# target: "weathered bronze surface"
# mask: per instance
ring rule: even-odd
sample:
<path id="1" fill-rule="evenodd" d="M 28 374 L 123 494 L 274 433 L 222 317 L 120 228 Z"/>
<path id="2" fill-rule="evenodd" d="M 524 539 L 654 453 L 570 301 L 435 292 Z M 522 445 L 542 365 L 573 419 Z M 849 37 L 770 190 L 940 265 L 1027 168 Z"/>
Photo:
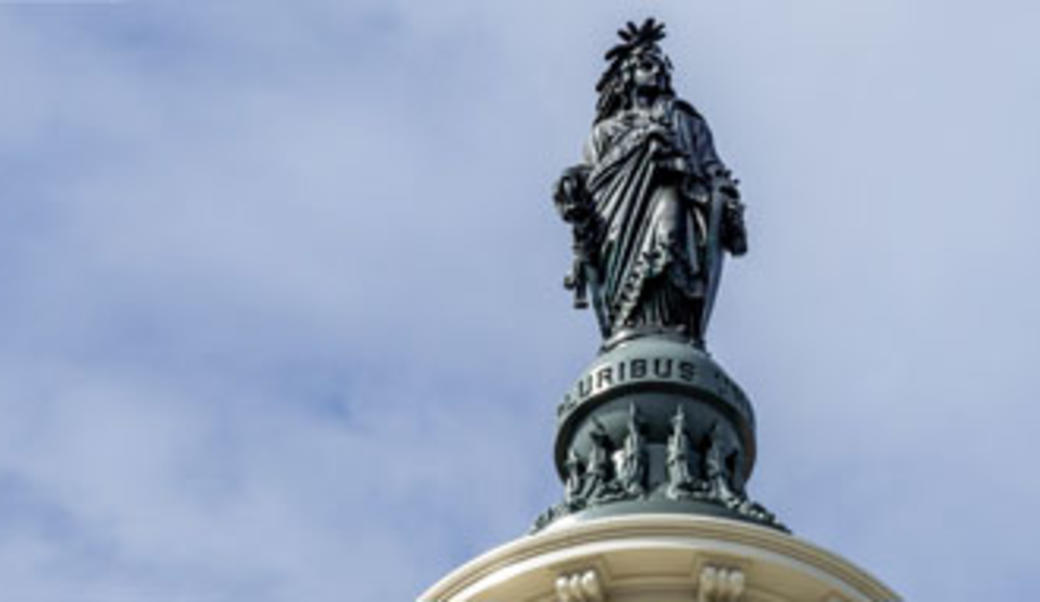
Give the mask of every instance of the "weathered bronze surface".
<path id="1" fill-rule="evenodd" d="M 566 169 L 556 185 L 554 201 L 563 219 L 572 226 L 574 262 L 564 287 L 573 290 L 575 307 L 593 306 L 603 339 L 598 357 L 581 375 L 559 405 L 555 458 L 564 486 L 564 500 L 538 517 L 536 530 L 566 515 L 577 520 L 634 512 L 691 512 L 739 519 L 784 529 L 771 513 L 749 499 L 744 489 L 755 462 L 755 422 L 750 400 L 706 351 L 704 337 L 718 287 L 724 254 L 742 255 L 747 248 L 743 211 L 735 181 L 718 156 L 704 117 L 674 94 L 670 81 L 671 63 L 658 44 L 664 37 L 663 25 L 649 19 L 640 26 L 630 23 L 619 32 L 622 41 L 607 53 L 608 68 L 599 81 L 597 114 L 582 163 Z"/>
<path id="2" fill-rule="evenodd" d="M 631 23 L 619 33 L 623 41 L 607 53 L 608 67 L 596 87 L 600 95 L 595 122 L 586 145 L 583 162 L 565 170 L 557 184 L 554 199 L 561 216 L 573 227 L 575 260 L 564 286 L 574 291 L 576 307 L 587 307 L 590 299 L 607 347 L 640 335 L 661 333 L 684 338 L 701 346 L 717 290 L 724 252 L 741 255 L 747 250 L 743 211 L 735 181 L 716 153 L 706 120 L 688 103 L 676 97 L 671 85 L 671 63 L 657 43 L 664 37 L 663 25 L 650 20 L 638 27 Z"/>

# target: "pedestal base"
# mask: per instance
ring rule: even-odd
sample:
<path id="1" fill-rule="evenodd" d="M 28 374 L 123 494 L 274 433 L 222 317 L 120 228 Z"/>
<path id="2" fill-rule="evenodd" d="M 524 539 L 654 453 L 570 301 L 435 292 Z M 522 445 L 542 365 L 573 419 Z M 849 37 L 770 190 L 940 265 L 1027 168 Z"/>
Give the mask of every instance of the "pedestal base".
<path id="1" fill-rule="evenodd" d="M 540 515 L 532 526 L 536 531 L 557 520 L 577 514 L 600 517 L 615 513 L 703 512 L 709 515 L 742 519 L 786 530 L 772 513 L 749 497 L 745 487 L 755 460 L 754 414 L 746 395 L 705 350 L 689 341 L 647 336 L 623 342 L 599 355 L 585 370 L 559 406 L 555 458 L 564 486 L 564 499 Z"/>

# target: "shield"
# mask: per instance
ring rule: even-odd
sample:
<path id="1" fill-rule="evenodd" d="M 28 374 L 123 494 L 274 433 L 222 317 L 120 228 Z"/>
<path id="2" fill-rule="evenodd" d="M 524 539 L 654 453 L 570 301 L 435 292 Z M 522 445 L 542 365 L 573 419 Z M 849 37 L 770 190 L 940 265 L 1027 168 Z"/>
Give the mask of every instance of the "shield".
<path id="1" fill-rule="evenodd" d="M 725 254 L 722 242 L 722 229 L 723 215 L 728 198 L 726 194 L 713 186 L 708 203 L 707 212 L 703 269 L 705 276 L 705 294 L 700 316 L 698 337 L 702 342 L 705 336 L 705 332 L 713 307 L 719 284 Z"/>

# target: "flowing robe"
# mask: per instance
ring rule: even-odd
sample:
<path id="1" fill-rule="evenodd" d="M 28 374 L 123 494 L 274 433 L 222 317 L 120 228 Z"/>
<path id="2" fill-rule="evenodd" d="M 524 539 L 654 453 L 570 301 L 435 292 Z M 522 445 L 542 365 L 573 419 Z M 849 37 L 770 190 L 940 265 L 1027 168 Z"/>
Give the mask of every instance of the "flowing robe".
<path id="1" fill-rule="evenodd" d="M 718 241 L 718 219 L 714 212 L 710 177 L 723 167 L 714 149 L 711 134 L 703 118 L 690 105 L 672 98 L 663 98 L 649 109 L 624 110 L 595 124 L 585 151 L 585 162 L 589 169 L 586 184 L 600 229 L 596 245 L 599 312 L 609 334 L 631 329 L 664 329 L 677 331 L 701 341 L 716 283 L 721 252 Z"/>

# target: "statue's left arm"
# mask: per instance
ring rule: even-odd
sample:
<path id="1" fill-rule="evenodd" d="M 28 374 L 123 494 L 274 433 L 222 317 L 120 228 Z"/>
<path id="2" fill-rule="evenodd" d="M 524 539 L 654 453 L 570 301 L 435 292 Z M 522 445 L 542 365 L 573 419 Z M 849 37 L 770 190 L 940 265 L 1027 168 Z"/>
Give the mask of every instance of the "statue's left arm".
<path id="1" fill-rule="evenodd" d="M 735 179 L 719 157 L 714 146 L 712 134 L 705 120 L 692 106 L 678 99 L 675 106 L 677 121 L 681 126 L 677 128 L 683 147 L 687 149 L 691 163 L 691 172 L 706 192 L 713 196 L 720 197 L 723 203 L 722 208 L 720 240 L 724 248 L 734 255 L 743 255 L 747 250 L 747 235 L 743 217 L 744 209 L 737 186 L 739 182 Z"/>

